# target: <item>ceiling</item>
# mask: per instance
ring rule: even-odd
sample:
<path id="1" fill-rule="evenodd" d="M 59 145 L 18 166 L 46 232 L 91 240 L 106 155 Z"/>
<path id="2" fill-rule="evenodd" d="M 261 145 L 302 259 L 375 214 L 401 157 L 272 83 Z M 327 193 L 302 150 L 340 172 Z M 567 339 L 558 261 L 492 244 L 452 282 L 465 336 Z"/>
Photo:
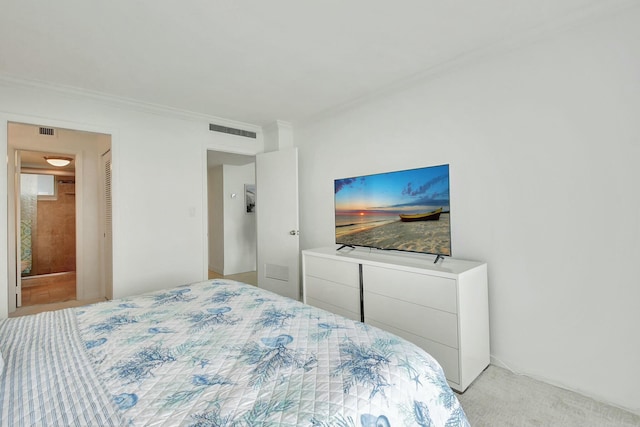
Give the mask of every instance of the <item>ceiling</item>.
<path id="1" fill-rule="evenodd" d="M 108 1 L 66 0 L 62 3 L 43 0 L 4 0 L 0 17 L 0 75 L 84 90 L 257 125 L 264 125 L 279 120 L 297 122 L 398 86 L 459 60 L 529 36 L 553 30 L 633 4 L 635 0 L 448 0 L 401 0 L 394 2 L 378 0 L 324 0 L 315 2 L 296 0 L 114 0 Z"/>

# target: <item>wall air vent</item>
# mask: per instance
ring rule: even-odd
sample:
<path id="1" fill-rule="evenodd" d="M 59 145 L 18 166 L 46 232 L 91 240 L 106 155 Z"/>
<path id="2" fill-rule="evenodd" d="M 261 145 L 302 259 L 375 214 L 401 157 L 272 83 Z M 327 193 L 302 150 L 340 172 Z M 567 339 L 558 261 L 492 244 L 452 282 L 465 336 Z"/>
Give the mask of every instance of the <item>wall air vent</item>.
<path id="1" fill-rule="evenodd" d="M 209 127 L 210 131 L 220 132 L 223 133 L 235 135 L 255 139 L 257 135 L 256 132 L 247 131 L 245 130 L 228 127 L 214 124 L 210 124 Z"/>
<path id="2" fill-rule="evenodd" d="M 53 128 L 40 127 L 39 130 L 39 135 L 55 136 L 55 129 Z"/>

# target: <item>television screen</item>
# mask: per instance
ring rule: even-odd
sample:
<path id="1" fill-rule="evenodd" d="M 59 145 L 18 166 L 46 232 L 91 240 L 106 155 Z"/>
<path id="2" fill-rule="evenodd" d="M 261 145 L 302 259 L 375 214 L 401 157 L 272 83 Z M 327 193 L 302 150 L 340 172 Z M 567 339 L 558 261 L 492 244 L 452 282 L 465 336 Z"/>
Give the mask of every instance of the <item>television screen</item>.
<path id="1" fill-rule="evenodd" d="M 449 164 L 429 167 L 339 179 L 334 180 L 335 200 L 335 240 L 337 244 L 424 253 L 451 256 L 450 207 Z"/>

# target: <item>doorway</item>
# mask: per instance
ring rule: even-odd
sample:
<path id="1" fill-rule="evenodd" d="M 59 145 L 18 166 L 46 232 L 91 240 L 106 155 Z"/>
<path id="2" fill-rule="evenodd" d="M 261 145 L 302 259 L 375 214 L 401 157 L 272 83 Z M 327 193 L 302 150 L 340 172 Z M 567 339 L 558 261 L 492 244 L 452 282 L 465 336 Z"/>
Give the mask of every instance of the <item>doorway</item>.
<path id="1" fill-rule="evenodd" d="M 238 244 L 238 233 L 230 233 L 230 239 L 225 238 L 230 228 L 227 217 L 216 212 L 224 208 L 227 204 L 239 206 L 239 211 L 245 214 L 252 211 L 252 225 L 255 231 L 255 239 L 251 239 L 252 248 L 237 252 L 242 256 L 255 254 L 255 263 L 251 265 L 256 271 L 257 286 L 294 299 L 300 300 L 298 207 L 297 148 L 290 147 L 280 150 L 251 156 L 251 160 L 256 161 L 250 166 L 255 178 L 254 206 L 239 197 L 243 190 L 239 185 L 231 189 L 215 183 L 225 180 L 212 181 L 212 169 L 207 169 L 206 197 L 208 214 L 206 218 L 208 222 L 207 233 L 209 270 L 216 272 L 216 260 L 211 258 L 211 254 L 217 249 L 214 245 L 220 245 L 225 258 L 227 253 L 224 243 L 228 241 Z M 238 222 L 238 216 L 231 216 L 231 223 Z M 225 268 L 223 275 L 231 274 Z M 209 196 L 217 192 L 217 198 Z M 222 216 L 222 221 L 215 221 Z M 208 156 L 216 154 L 207 152 Z M 207 159 L 208 165 L 212 163 Z"/>
<path id="2" fill-rule="evenodd" d="M 19 184 L 16 188 L 20 195 L 16 197 L 16 206 L 19 217 L 19 221 L 17 257 L 19 258 L 19 278 L 21 291 L 17 302 L 17 306 L 28 306 L 76 300 L 76 233 L 75 164 L 74 157 L 55 153 L 18 150 L 16 156 L 19 160 Z"/>
<path id="3" fill-rule="evenodd" d="M 257 255 L 257 247 L 255 205 L 255 156 L 207 150 L 208 251 L 208 278 L 227 278 L 257 285 L 256 259 Z"/>
<path id="4" fill-rule="evenodd" d="M 105 214 L 101 200 L 104 196 L 104 172 L 101 168 L 101 156 L 111 149 L 111 135 L 94 132 L 61 128 L 45 127 L 34 124 L 7 122 L 7 153 L 9 161 L 7 170 L 8 216 L 7 232 L 9 244 L 8 259 L 8 281 L 11 293 L 15 287 L 15 298 L 8 299 L 8 308 L 11 313 L 23 303 L 23 295 L 27 304 L 42 304 L 43 309 L 53 300 L 68 300 L 76 305 L 105 299 L 112 287 L 111 279 L 111 264 L 105 260 L 113 256 L 104 252 L 103 236 L 111 236 L 111 231 L 104 230 Z M 31 250 L 36 249 L 37 254 L 32 254 L 30 268 L 24 269 L 21 245 L 23 241 L 20 187 L 22 171 L 29 175 L 53 175 L 58 199 L 66 198 L 72 212 L 56 225 L 47 225 L 55 237 L 42 247 L 35 240 L 31 238 Z M 45 215 L 45 219 L 33 216 L 31 233 L 38 237 L 48 221 L 60 215 L 62 209 L 58 207 Z M 46 164 L 44 158 L 51 154 L 71 158 L 70 165 L 76 170 L 64 171 L 64 167 L 56 167 Z M 53 206 L 54 202 L 43 195 L 37 196 L 37 212 Z M 40 255 L 46 255 L 43 247 L 47 247 L 62 256 L 54 267 L 52 257 L 43 262 Z M 36 284 L 34 277 L 45 282 Z M 32 291 L 31 287 L 40 287 L 37 291 Z M 26 285 L 23 293 L 23 278 Z M 47 292 L 52 299 L 47 300 Z"/>

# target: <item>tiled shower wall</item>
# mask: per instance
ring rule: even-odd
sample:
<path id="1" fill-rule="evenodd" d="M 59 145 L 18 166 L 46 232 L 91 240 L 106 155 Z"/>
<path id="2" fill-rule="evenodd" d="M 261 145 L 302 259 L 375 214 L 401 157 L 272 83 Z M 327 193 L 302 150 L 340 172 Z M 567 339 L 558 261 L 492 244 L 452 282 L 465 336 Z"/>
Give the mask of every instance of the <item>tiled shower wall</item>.
<path id="1" fill-rule="evenodd" d="M 38 200 L 37 215 L 37 230 L 33 244 L 34 268 L 33 275 L 72 271 L 76 270 L 75 203 L 75 183 L 57 182 L 58 188 L 58 195 L 57 200 Z"/>

